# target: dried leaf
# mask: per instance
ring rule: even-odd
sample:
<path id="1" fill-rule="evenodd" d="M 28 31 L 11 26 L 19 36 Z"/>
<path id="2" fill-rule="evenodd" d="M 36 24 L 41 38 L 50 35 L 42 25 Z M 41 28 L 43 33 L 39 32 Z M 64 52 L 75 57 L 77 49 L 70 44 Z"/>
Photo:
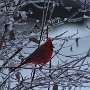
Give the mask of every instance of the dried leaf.
<path id="1" fill-rule="evenodd" d="M 13 30 L 11 30 L 10 33 L 10 40 L 15 40 L 15 34 Z"/>
<path id="2" fill-rule="evenodd" d="M 79 42 L 79 38 L 76 38 L 75 43 L 76 41 L 76 45 L 78 48 L 79 45 L 78 40 Z"/>
<path id="3" fill-rule="evenodd" d="M 20 72 L 16 72 L 18 73 L 15 73 L 16 79 L 17 77 L 18 82 L 20 82 L 20 74 L 21 76 Z"/>
<path id="4" fill-rule="evenodd" d="M 54 83 L 53 90 L 58 90 L 58 86 L 59 85 L 55 84 Z"/>
<path id="5" fill-rule="evenodd" d="M 39 42 L 36 38 L 32 37 L 31 37 L 28 39 L 38 44 Z"/>
<path id="6" fill-rule="evenodd" d="M 8 30 L 8 26 L 10 25 L 6 24 L 4 26 L 6 33 Z"/>
<path id="7" fill-rule="evenodd" d="M 2 38 L 0 40 L 0 48 L 1 50 L 4 40 L 4 36 L 2 36 Z"/>
<path id="8" fill-rule="evenodd" d="M 23 59 L 25 57 L 23 55 L 19 55 L 18 57 L 19 59 Z"/>
<path id="9" fill-rule="evenodd" d="M 71 53 L 73 50 L 72 45 L 70 48 Z"/>

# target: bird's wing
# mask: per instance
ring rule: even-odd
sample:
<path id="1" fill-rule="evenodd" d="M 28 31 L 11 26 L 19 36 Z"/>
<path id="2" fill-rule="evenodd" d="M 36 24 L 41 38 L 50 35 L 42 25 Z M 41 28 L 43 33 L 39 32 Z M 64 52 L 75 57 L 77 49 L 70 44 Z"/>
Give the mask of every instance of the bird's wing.
<path id="1" fill-rule="evenodd" d="M 37 58 L 42 57 L 47 53 L 48 53 L 46 49 L 41 47 L 39 48 L 37 48 L 32 54 L 27 57 L 27 59 L 30 59 L 28 60 L 33 59 Z"/>

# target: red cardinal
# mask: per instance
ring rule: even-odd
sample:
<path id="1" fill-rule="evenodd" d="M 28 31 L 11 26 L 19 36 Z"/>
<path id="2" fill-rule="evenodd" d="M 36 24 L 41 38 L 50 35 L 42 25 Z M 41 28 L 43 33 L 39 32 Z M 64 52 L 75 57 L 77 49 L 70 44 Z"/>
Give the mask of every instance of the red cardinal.
<path id="1" fill-rule="evenodd" d="M 24 65 L 25 64 L 31 63 L 36 64 L 40 64 L 47 63 L 51 58 L 53 51 L 53 47 L 54 47 L 50 38 L 49 38 L 45 43 L 38 48 L 30 55 L 18 66 L 14 69 L 15 71 L 15 69 L 20 67 Z"/>

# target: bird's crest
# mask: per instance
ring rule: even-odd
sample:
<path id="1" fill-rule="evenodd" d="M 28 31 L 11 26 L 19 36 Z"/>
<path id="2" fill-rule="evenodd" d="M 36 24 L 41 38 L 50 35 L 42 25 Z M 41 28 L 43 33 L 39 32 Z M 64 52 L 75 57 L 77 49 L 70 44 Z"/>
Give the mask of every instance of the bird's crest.
<path id="1" fill-rule="evenodd" d="M 51 45 L 52 45 L 52 41 L 49 37 L 46 42 L 46 44 Z"/>

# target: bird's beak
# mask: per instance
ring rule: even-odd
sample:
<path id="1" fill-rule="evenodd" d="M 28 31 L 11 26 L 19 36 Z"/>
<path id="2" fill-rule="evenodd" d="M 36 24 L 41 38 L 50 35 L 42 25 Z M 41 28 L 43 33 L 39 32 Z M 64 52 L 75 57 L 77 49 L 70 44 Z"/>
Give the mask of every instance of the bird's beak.
<path id="1" fill-rule="evenodd" d="M 55 48 L 53 44 L 52 46 L 54 48 Z"/>

